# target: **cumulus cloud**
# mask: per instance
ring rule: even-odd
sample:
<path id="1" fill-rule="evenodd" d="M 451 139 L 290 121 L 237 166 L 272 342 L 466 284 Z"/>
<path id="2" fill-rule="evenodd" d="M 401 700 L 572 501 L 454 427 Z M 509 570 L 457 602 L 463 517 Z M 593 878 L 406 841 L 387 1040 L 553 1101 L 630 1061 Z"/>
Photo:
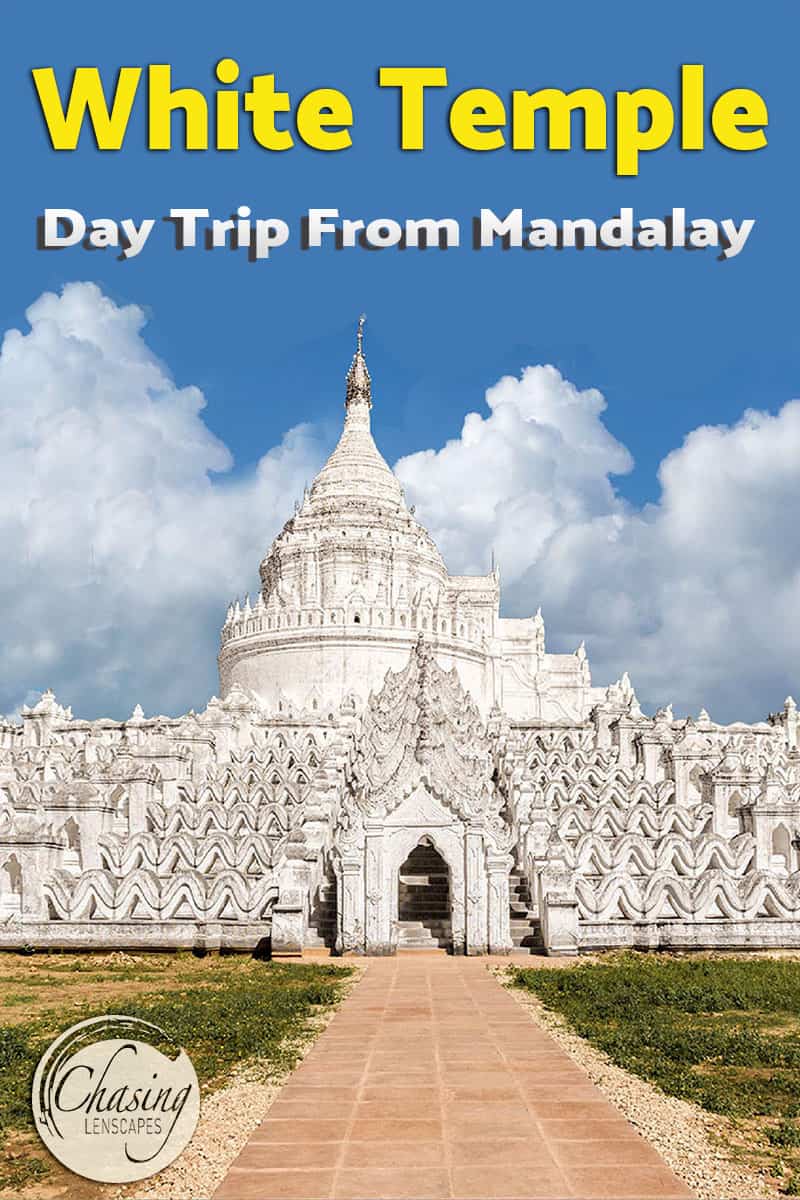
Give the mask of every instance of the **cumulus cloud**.
<path id="1" fill-rule="evenodd" d="M 35 691 L 50 686 L 81 715 L 127 715 L 137 700 L 149 711 L 179 712 L 204 702 L 217 686 L 215 660 L 218 632 L 230 596 L 256 582 L 257 563 L 307 480 L 320 466 L 324 452 L 312 428 L 302 425 L 290 430 L 245 479 L 230 480 L 231 454 L 203 422 L 204 397 L 196 387 L 179 387 L 143 341 L 144 314 L 137 306 L 118 307 L 92 283 L 69 284 L 60 296 L 44 293 L 26 312 L 31 331 L 6 333 L 0 358 L 0 711 L 12 711 Z"/>
<path id="2" fill-rule="evenodd" d="M 231 453 L 203 422 L 204 395 L 196 388 L 179 386 L 143 340 L 144 314 L 137 306 L 118 307 L 93 284 L 71 284 L 58 296 L 46 293 L 28 309 L 29 331 L 7 333 L 0 356 L 0 711 L 10 712 L 48 685 L 81 716 L 126 716 L 138 700 L 148 712 L 176 713 L 201 705 L 217 687 L 215 658 L 219 628 L 229 596 L 257 585 L 257 563 L 327 450 L 314 427 L 296 426 L 244 477 L 231 475 Z M 621 498 L 616 481 L 633 467 L 629 452 L 604 426 L 605 399 L 596 389 L 579 390 L 551 366 L 531 366 L 489 388 L 482 411 L 467 414 L 459 439 L 401 458 L 397 472 L 453 572 L 486 572 L 493 548 L 501 567 L 505 615 L 526 615 L 543 605 L 551 649 L 572 649 L 585 636 L 596 683 L 606 683 L 628 668 L 646 706 L 673 701 L 677 711 L 697 711 L 704 703 L 718 719 L 756 719 L 800 687 L 800 401 L 789 402 L 776 416 L 752 410 L 733 426 L 696 428 L 661 464 L 659 502 L 638 509 Z"/>
<path id="3" fill-rule="evenodd" d="M 486 392 L 487 417 L 471 411 L 465 418 L 460 438 L 451 440 L 440 451 L 425 450 L 400 459 L 395 468 L 452 570 L 462 573 L 486 573 L 492 548 L 503 567 L 505 583 L 514 584 L 539 557 L 558 530 L 578 524 L 596 514 L 622 511 L 609 476 L 628 472 L 634 466 L 628 451 L 607 431 L 600 418 L 607 404 L 597 389 L 579 391 L 552 366 L 528 366 L 517 380 L 506 376 Z"/>
<path id="4" fill-rule="evenodd" d="M 570 649 L 585 636 L 595 682 L 607 682 L 628 668 L 643 700 L 652 706 L 672 700 L 679 711 L 696 712 L 705 704 L 719 720 L 755 719 L 780 706 L 787 692 L 800 690 L 800 401 L 789 401 L 777 415 L 749 410 L 736 425 L 698 428 L 660 464 L 660 501 L 636 510 L 616 493 L 612 477 L 631 469 L 631 457 L 602 424 L 603 398 L 596 390 L 578 391 L 552 367 L 528 367 L 519 379 L 505 378 L 487 392 L 488 415 L 468 414 L 459 440 L 401 459 L 396 468 L 425 523 L 448 553 L 451 570 L 486 570 L 488 546 L 496 547 L 504 585 L 505 614 L 526 615 L 543 604 L 551 649 Z"/>

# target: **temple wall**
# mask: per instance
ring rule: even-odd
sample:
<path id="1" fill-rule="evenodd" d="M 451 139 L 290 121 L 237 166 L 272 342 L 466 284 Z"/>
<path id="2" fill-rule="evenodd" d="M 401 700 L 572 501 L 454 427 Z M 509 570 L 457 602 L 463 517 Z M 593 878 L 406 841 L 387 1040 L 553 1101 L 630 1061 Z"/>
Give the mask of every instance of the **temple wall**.
<path id="1" fill-rule="evenodd" d="M 234 685 L 255 692 L 271 710 L 277 710 L 281 699 L 286 698 L 298 709 L 338 714 L 342 705 L 350 697 L 355 697 L 357 710 L 365 703 L 370 693 L 379 691 L 389 670 L 398 671 L 405 667 L 418 635 L 416 630 L 382 636 L 366 626 L 361 633 L 349 628 L 345 637 L 326 629 L 314 637 L 306 633 L 293 637 L 289 630 L 280 641 L 274 637 L 260 643 L 255 639 L 227 646 L 220 656 L 221 693 L 225 697 Z M 463 687 L 471 694 L 482 713 L 487 716 L 494 700 L 491 665 L 478 647 L 433 637 L 431 641 L 438 663 L 446 670 L 456 667 Z"/>

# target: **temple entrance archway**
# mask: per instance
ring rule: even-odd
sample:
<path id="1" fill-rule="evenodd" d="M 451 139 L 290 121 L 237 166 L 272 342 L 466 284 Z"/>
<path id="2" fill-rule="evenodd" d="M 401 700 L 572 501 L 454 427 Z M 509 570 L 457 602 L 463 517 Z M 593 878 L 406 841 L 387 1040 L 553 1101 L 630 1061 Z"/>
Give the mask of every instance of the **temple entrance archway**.
<path id="1" fill-rule="evenodd" d="M 415 893 L 420 899 L 417 933 L 424 937 L 423 945 L 434 950 L 443 943 L 454 954 L 506 953 L 511 949 L 509 884 L 510 856 L 493 845 L 482 818 L 463 820 L 422 782 L 388 813 L 375 812 L 343 829 L 333 862 L 337 877 L 337 949 L 341 954 L 354 951 L 375 955 L 391 954 L 414 943 L 402 918 L 410 919 L 407 903 Z M 426 848 L 437 856 L 421 867 L 419 858 Z M 423 926 L 419 915 L 439 928 Z M 399 914 L 403 882 L 403 917 Z M 443 912 L 442 898 L 446 895 L 447 909 Z M 431 875 L 438 887 L 431 887 Z"/>
<path id="2" fill-rule="evenodd" d="M 411 851 L 398 870 L 398 949 L 409 948 L 452 949 L 452 930 L 450 884 L 450 873 L 447 863 L 438 851 L 430 837 L 424 836 Z"/>

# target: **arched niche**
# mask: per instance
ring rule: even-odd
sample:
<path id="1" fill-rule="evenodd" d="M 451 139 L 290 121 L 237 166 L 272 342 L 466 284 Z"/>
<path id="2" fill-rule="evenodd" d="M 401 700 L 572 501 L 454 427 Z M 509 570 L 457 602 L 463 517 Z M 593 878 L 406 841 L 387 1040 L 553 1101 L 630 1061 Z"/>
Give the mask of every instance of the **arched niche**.
<path id="1" fill-rule="evenodd" d="M 739 809 L 743 805 L 744 801 L 739 791 L 733 790 L 729 796 L 727 808 L 727 832 L 730 837 L 735 836 L 741 832 L 741 819 L 739 813 Z"/>
<path id="2" fill-rule="evenodd" d="M 127 836 L 129 832 L 130 800 L 127 789 L 121 785 L 117 785 L 111 793 L 110 799 L 114 809 L 113 824 L 113 832 L 119 836 Z"/>
<path id="3" fill-rule="evenodd" d="M 774 872 L 783 875 L 790 874 L 792 870 L 792 853 L 791 836 L 785 825 L 781 823 L 773 830 L 771 837 L 771 867 Z"/>
<path id="4" fill-rule="evenodd" d="M 0 862 L 0 917 L 7 918 L 21 913 L 22 899 L 22 869 L 17 856 L 13 853 Z"/>
<path id="5" fill-rule="evenodd" d="M 61 864 L 63 869 L 73 874 L 79 874 L 81 869 L 81 834 L 79 824 L 72 814 L 62 826 L 61 833 L 64 843 L 63 855 Z"/>

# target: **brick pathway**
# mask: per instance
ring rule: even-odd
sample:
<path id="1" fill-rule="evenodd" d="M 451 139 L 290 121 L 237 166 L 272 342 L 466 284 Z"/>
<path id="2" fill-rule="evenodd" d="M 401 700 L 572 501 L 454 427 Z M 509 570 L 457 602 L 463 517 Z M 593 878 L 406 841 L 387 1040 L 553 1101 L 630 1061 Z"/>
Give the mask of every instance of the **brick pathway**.
<path id="1" fill-rule="evenodd" d="M 365 975 L 289 1081 L 231 1168 L 216 1194 L 216 1200 L 399 1198 L 481 1197 L 682 1198 L 692 1195 L 580 1069 L 489 974 L 484 960 L 433 955 L 367 960 Z"/>

